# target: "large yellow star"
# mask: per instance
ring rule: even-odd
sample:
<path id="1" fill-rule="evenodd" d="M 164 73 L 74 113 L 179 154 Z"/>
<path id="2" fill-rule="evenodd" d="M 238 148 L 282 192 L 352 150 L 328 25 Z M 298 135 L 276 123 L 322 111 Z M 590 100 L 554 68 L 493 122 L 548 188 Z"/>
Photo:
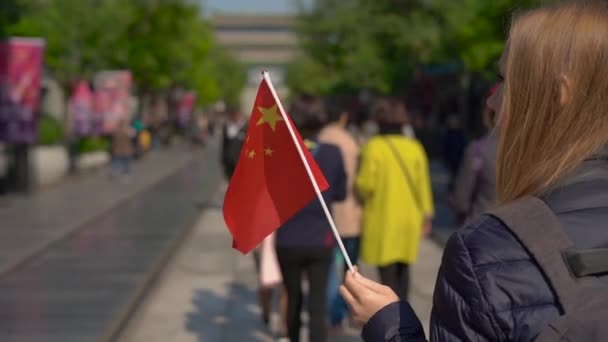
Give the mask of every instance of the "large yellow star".
<path id="1" fill-rule="evenodd" d="M 258 126 L 264 124 L 264 123 L 268 123 L 273 131 L 274 132 L 276 127 L 276 123 L 279 121 L 284 121 L 277 111 L 277 106 L 276 104 L 269 108 L 259 107 L 258 108 L 261 113 L 262 113 L 262 117 L 260 119 L 257 123 Z"/>

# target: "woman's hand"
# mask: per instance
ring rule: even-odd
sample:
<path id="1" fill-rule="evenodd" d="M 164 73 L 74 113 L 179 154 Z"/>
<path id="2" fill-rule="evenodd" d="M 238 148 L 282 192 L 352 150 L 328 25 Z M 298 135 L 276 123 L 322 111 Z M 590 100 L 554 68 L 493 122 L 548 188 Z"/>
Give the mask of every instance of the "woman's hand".
<path id="1" fill-rule="evenodd" d="M 399 301 L 399 297 L 387 286 L 382 285 L 362 276 L 355 267 L 355 272 L 347 272 L 344 283 L 340 288 L 340 292 L 350 308 L 354 318 L 359 324 L 363 325 L 369 321 L 376 313 L 389 304 Z"/>

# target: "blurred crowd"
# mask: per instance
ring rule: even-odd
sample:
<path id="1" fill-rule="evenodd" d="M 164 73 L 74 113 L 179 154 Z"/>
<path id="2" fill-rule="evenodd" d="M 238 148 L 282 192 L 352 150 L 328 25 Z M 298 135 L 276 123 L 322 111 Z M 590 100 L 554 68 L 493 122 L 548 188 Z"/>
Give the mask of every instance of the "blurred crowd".
<path id="1" fill-rule="evenodd" d="M 408 298 L 410 279 L 410 265 L 416 262 L 420 240 L 431 233 L 434 208 L 429 161 L 425 147 L 417 138 L 405 102 L 398 98 L 378 97 L 369 106 L 368 120 L 360 120 L 362 108 L 357 98 L 336 95 L 325 98 L 301 95 L 294 98 L 288 110 L 305 143 L 330 183 L 330 188 L 322 194 L 326 202 L 332 209 L 332 214 L 350 260 L 356 265 L 360 260 L 376 267 L 380 280 L 404 299 Z M 352 334 L 358 331 L 338 287 L 348 269 L 344 256 L 336 244 L 320 204 L 315 200 L 292 218 L 253 253 L 260 280 L 259 297 L 263 321 L 269 325 L 275 292 L 280 293 L 278 335 L 297 342 L 300 338 L 301 314 L 305 302 L 309 311 L 310 341 L 324 341 L 328 335 Z M 454 212 L 462 221 L 480 211 L 493 199 L 493 175 L 496 153 L 495 137 L 492 133 L 494 118 L 493 110 L 485 107 L 483 115 L 487 133 L 469 143 L 456 115 L 450 118 L 442 139 L 444 167 L 450 178 L 450 199 Z M 237 110 L 230 110 L 222 130 L 221 162 L 227 180 L 234 173 L 247 133 L 248 118 Z M 496 92 L 496 86 L 489 90 L 488 96 Z"/>
<path id="2" fill-rule="evenodd" d="M 446 245 L 435 285 L 429 339 L 435 341 L 602 341 L 608 339 L 605 322 L 608 315 L 608 235 L 604 225 L 608 218 L 607 143 L 606 101 L 608 62 L 608 6 L 605 1 L 566 1 L 514 15 L 506 47 L 499 61 L 499 83 L 488 90 L 482 117 L 486 132 L 480 138 L 469 141 L 458 116 L 448 116 L 440 145 L 444 166 L 449 176 L 447 196 L 462 228 L 454 231 Z M 255 257 L 259 266 L 262 318 L 268 322 L 268 288 L 280 290 L 282 301 L 279 335 L 287 335 L 292 342 L 300 339 L 302 307 L 308 304 L 310 341 L 325 341 L 329 333 L 344 331 L 353 320 L 362 325 L 363 341 L 426 341 L 425 331 L 408 300 L 411 265 L 416 262 L 421 238 L 431 231 L 434 212 L 428 157 L 415 129 L 410 129 L 407 107 L 399 99 L 379 98 L 373 101 L 370 122 L 351 124 L 356 109 L 338 97 L 326 99 L 302 96 L 294 99 L 289 112 L 331 186 L 322 196 L 331 207 L 345 248 L 354 264 L 360 260 L 377 268 L 380 284 L 360 274 L 357 269 L 348 272 L 331 236 L 330 227 L 317 200 L 310 204 L 277 230 L 269 247 L 258 250 Z M 231 156 L 243 142 L 246 120 L 236 114 L 224 131 L 223 161 L 228 179 L 238 157 Z M 267 265 L 276 261 L 281 278 L 266 282 Z"/>

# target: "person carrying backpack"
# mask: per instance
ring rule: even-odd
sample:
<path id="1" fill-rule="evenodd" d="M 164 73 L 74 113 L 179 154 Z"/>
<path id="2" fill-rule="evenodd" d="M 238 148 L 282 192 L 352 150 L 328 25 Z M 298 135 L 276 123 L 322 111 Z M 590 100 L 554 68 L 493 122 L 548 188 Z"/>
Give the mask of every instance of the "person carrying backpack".
<path id="1" fill-rule="evenodd" d="M 499 112 L 500 143 L 497 164 L 497 206 L 453 234 L 446 246 L 435 288 L 430 330 L 430 341 L 608 341 L 608 177 L 608 78 L 603 76 L 608 74 L 608 3 L 599 1 L 578 1 L 554 5 L 523 13 L 515 17 L 500 65 L 503 85 L 488 101 L 488 105 Z M 350 271 L 341 290 L 356 319 L 363 325 L 363 341 L 426 341 L 420 321 L 408 303 L 400 300 L 390 289 Z"/>

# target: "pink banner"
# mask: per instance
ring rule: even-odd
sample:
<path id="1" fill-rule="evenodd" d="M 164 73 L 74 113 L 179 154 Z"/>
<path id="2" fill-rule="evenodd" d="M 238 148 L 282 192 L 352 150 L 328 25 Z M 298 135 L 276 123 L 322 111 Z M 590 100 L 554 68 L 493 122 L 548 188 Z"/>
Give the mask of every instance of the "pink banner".
<path id="1" fill-rule="evenodd" d="M 40 95 L 40 86 L 42 73 L 44 53 L 44 41 L 40 39 L 24 38 L 12 38 L 0 43 L 0 141 L 31 144 L 37 141 L 37 119 L 36 112 L 38 108 Z"/>
<path id="2" fill-rule="evenodd" d="M 196 100 L 196 92 L 186 92 L 182 97 L 179 109 L 179 123 L 183 128 L 189 123 L 192 116 Z"/>
<path id="3" fill-rule="evenodd" d="M 130 101 L 130 94 L 132 82 L 131 71 L 105 71 L 97 74 L 95 78 L 95 109 L 96 115 L 100 116 L 102 123 L 101 129 L 103 133 L 109 133 L 113 132 L 122 120 L 129 120 L 131 108 Z"/>
<path id="4" fill-rule="evenodd" d="M 69 101 L 69 108 L 71 115 L 73 125 L 72 126 L 72 134 L 76 136 L 87 136 L 95 134 L 99 132 L 99 122 L 96 122 L 94 115 L 93 98 L 93 94 L 87 82 L 85 81 L 80 81 L 75 87 L 72 95 Z"/>

